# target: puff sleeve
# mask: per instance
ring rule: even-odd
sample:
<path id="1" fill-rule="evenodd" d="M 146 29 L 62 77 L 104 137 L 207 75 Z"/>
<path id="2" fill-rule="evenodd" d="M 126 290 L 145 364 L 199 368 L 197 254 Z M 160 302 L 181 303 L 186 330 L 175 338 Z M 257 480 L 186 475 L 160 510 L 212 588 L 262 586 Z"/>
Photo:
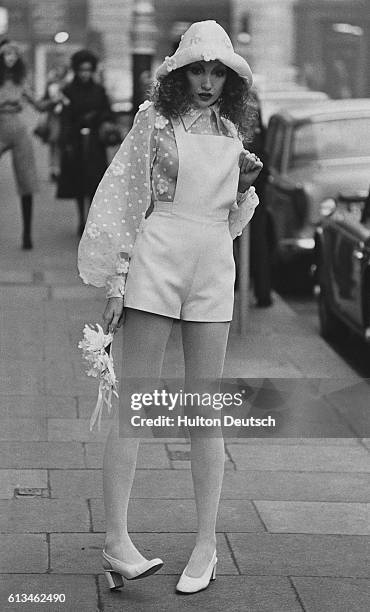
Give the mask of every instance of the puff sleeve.
<path id="1" fill-rule="evenodd" d="M 234 239 L 242 234 L 244 227 L 248 224 L 252 217 L 255 209 L 259 203 L 259 199 L 254 187 L 252 186 L 244 193 L 238 193 L 237 201 L 229 214 L 229 230 L 232 237 Z"/>
<path id="2" fill-rule="evenodd" d="M 233 241 L 236 237 L 241 235 L 244 228 L 249 222 L 253 216 L 255 209 L 259 203 L 259 199 L 254 187 L 252 186 L 242 194 L 242 192 L 238 192 L 236 200 L 231 208 L 228 218 L 229 224 L 229 230 Z M 223 122 L 227 128 L 230 136 L 240 141 L 240 151 L 244 149 L 242 141 L 235 126 L 230 120 L 223 118 Z"/>
<path id="3" fill-rule="evenodd" d="M 150 143 L 154 126 L 155 112 L 151 102 L 142 104 L 135 118 L 133 125 L 104 175 L 93 198 L 86 224 L 78 249 L 78 269 L 84 283 L 107 288 L 107 297 L 123 296 L 124 292 L 125 282 L 135 242 L 140 226 L 151 201 L 150 172 Z"/>

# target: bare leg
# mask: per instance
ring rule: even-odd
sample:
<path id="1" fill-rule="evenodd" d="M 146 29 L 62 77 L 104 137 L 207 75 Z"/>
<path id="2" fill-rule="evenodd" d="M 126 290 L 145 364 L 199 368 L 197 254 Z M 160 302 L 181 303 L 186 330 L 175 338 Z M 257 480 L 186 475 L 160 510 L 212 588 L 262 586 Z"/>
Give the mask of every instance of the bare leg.
<path id="1" fill-rule="evenodd" d="M 140 563 L 144 559 L 132 542 L 128 534 L 127 523 L 127 515 L 129 499 L 135 472 L 139 438 L 130 437 L 129 433 L 123 437 L 119 437 L 118 414 L 112 427 L 106 443 L 103 467 L 103 483 L 106 524 L 106 532 L 105 549 L 108 554 L 127 563 Z M 123 328 L 123 372 L 121 385 L 120 400 L 122 404 L 121 409 L 129 410 L 128 402 L 130 391 L 129 378 L 133 377 L 143 380 L 143 389 L 134 388 L 135 392 L 148 391 L 145 387 L 145 379 L 158 379 L 160 375 L 167 341 L 172 327 L 173 319 L 132 309 L 127 309 L 125 322 Z"/>
<path id="2" fill-rule="evenodd" d="M 191 439 L 191 466 L 198 522 L 196 543 L 187 567 L 187 575 L 194 577 L 201 576 L 209 564 L 216 546 L 216 521 L 224 471 L 224 443 L 221 430 L 207 431 L 208 437 L 197 428 L 189 428 Z M 221 377 L 223 368 L 229 330 L 229 323 L 207 323 L 183 322 L 182 329 L 185 361 L 186 381 L 185 387 L 190 388 L 195 380 L 201 378 L 216 380 Z M 212 416 L 220 415 L 211 408 Z"/>

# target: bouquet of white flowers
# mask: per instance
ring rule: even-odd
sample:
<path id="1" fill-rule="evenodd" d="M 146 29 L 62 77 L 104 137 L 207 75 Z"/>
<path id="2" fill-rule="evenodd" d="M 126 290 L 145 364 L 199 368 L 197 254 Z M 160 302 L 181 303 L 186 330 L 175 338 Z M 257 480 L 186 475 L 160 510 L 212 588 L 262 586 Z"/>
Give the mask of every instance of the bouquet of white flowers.
<path id="1" fill-rule="evenodd" d="M 90 420 L 90 432 L 97 420 L 100 431 L 101 420 L 104 403 L 110 413 L 112 405 L 112 394 L 118 398 L 117 387 L 117 379 L 114 370 L 113 356 L 110 349 L 113 338 L 113 334 L 109 333 L 105 335 L 101 326 L 96 324 L 97 331 L 91 326 L 86 324 L 83 331 L 84 338 L 79 342 L 78 347 L 82 349 L 83 357 L 88 363 L 89 367 L 86 372 L 88 376 L 100 379 L 97 402 Z"/>

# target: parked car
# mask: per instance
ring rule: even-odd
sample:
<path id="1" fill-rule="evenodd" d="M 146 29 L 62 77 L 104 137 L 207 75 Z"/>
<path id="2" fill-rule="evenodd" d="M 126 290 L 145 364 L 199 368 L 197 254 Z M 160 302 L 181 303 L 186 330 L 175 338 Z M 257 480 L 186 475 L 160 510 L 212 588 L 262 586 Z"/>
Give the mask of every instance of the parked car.
<path id="1" fill-rule="evenodd" d="M 316 230 L 315 237 L 315 254 L 319 292 L 318 299 L 321 334 L 327 338 L 334 337 L 339 328 L 338 322 L 342 322 L 366 340 L 370 342 L 370 193 L 360 192 L 356 194 L 340 194 L 336 200 L 326 201 L 324 205 L 328 211 L 332 208 L 333 212 L 324 218 Z"/>
<path id="2" fill-rule="evenodd" d="M 370 156 L 370 99 L 352 99 L 348 100 L 330 100 L 284 111 L 274 114 L 269 121 L 266 139 L 266 150 L 269 161 L 269 175 L 265 196 L 272 220 L 277 245 L 276 258 L 276 271 L 280 279 L 289 277 L 297 282 L 307 282 L 313 262 L 314 240 L 314 231 L 322 216 L 321 203 L 344 189 L 350 190 L 367 189 L 369 180 Z"/>
<path id="3" fill-rule="evenodd" d="M 281 110 L 287 110 L 291 107 L 303 106 L 310 104 L 320 103 L 329 99 L 328 95 L 321 91 L 315 91 L 299 87 L 293 89 L 270 91 L 260 93 L 259 97 L 261 105 L 261 114 L 263 123 L 267 126 L 272 115 L 275 114 Z"/>

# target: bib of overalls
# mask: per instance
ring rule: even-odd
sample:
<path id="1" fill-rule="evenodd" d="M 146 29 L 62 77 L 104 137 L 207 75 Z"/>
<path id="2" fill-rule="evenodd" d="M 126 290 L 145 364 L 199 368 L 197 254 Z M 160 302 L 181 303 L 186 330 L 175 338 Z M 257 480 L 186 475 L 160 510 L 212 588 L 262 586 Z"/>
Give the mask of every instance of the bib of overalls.
<path id="1" fill-rule="evenodd" d="M 228 217 L 230 209 L 236 198 L 239 173 L 238 158 L 243 147 L 239 140 L 228 136 L 187 133 L 181 120 L 173 121 L 178 156 L 178 174 L 173 202 L 155 201 L 152 214 L 144 221 L 142 229 L 136 241 L 127 279 L 125 301 L 125 306 L 176 318 L 202 322 L 230 321 L 232 317 L 234 292 L 235 268 L 233 257 L 233 242 L 229 232 Z"/>
<path id="2" fill-rule="evenodd" d="M 177 181 L 173 206 L 173 212 L 200 219 L 205 218 L 216 220 L 224 220 L 228 218 L 229 210 L 236 197 L 239 173 L 238 160 L 238 155 L 242 149 L 242 143 L 237 139 L 222 135 L 212 135 L 194 134 L 186 132 L 181 119 L 173 122 L 179 162 Z"/>

